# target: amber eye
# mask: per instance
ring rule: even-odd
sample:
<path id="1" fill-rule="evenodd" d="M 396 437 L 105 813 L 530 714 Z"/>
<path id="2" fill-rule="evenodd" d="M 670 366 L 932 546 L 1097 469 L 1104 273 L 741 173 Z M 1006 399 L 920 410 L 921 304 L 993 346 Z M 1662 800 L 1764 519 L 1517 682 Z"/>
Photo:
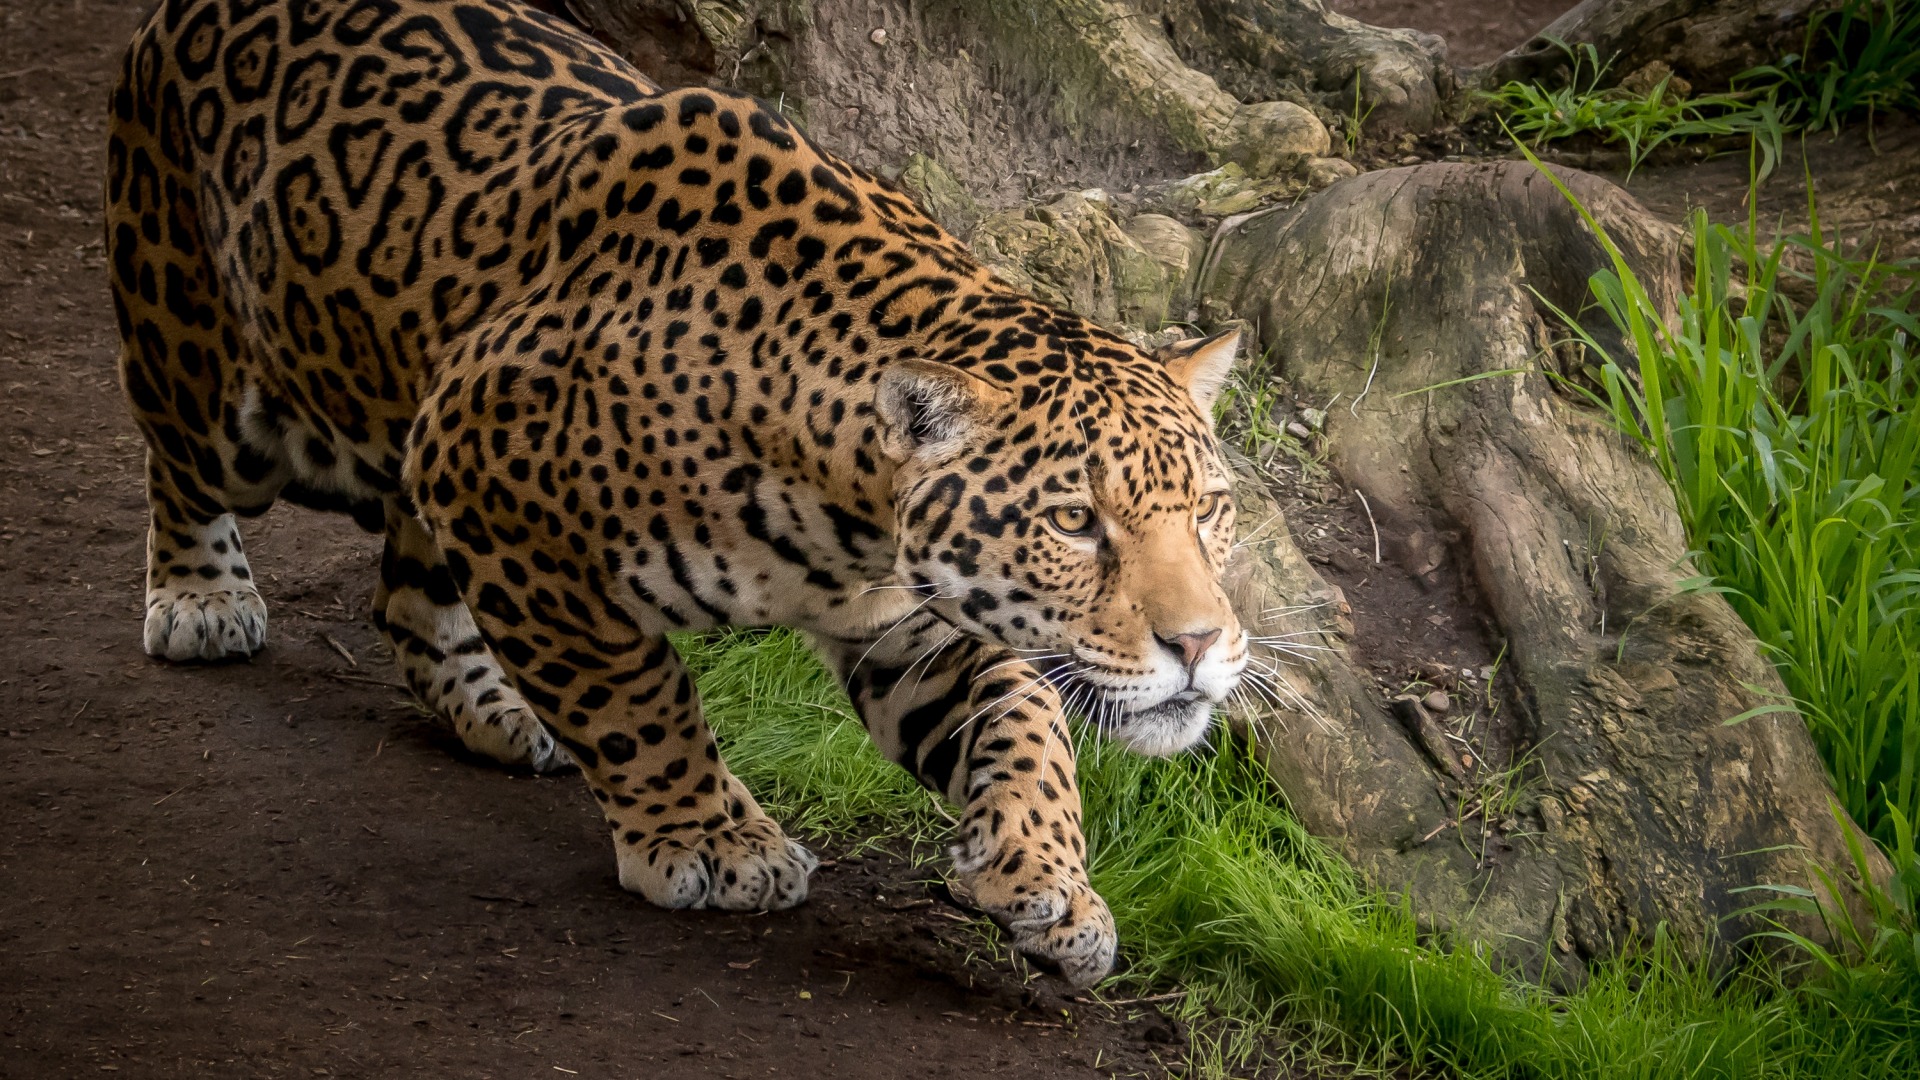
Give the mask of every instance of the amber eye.
<path id="1" fill-rule="evenodd" d="M 1226 494 L 1222 492 L 1214 492 L 1203 496 L 1198 504 L 1197 519 L 1202 525 L 1216 519 L 1227 504 Z"/>
<path id="2" fill-rule="evenodd" d="M 1088 507 L 1076 505 L 1054 507 L 1046 513 L 1046 518 L 1055 529 L 1068 536 L 1081 536 L 1090 533 L 1095 525 L 1095 516 Z"/>

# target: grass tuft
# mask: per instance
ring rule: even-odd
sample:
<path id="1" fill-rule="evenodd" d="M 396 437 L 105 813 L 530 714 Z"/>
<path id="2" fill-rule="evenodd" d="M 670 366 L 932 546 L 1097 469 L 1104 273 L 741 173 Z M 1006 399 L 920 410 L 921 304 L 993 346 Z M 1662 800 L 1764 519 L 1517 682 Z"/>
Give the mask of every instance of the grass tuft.
<path id="1" fill-rule="evenodd" d="M 1843 123 L 1897 111 L 1920 111 L 1920 3 L 1915 0 L 1845 0 L 1815 12 L 1807 27 L 1802 52 L 1736 75 L 1728 92 L 1698 95 L 1669 71 L 1655 79 L 1634 77 L 1609 86 L 1611 58 L 1603 59 L 1592 44 L 1555 43 L 1566 55 L 1570 72 L 1563 86 L 1551 87 L 1514 81 L 1481 95 L 1499 109 L 1506 128 L 1538 148 L 1548 142 L 1589 134 L 1607 143 L 1626 146 L 1629 177 L 1653 150 L 1666 143 L 1748 136 L 1761 148 L 1760 179 L 1766 179 L 1780 158 L 1786 134 L 1797 131 L 1839 130 Z"/>
<path id="2" fill-rule="evenodd" d="M 1535 146 L 1590 133 L 1606 142 L 1626 145 L 1630 174 L 1657 148 L 1669 142 L 1732 136 L 1751 136 L 1764 148 L 1763 175 L 1772 171 L 1790 125 L 1775 93 L 1757 88 L 1691 97 L 1670 72 L 1646 87 L 1604 86 L 1612 62 L 1602 60 L 1593 44 L 1572 45 L 1554 42 L 1568 57 L 1572 72 L 1564 86 L 1556 88 L 1514 81 L 1483 95 L 1501 108 L 1507 129 Z"/>
<path id="3" fill-rule="evenodd" d="M 1583 345 L 1602 360 L 1602 388 L 1592 396 L 1653 459 L 1672 488 L 1699 565 L 1772 653 L 1795 703 L 1806 716 L 1845 809 L 1884 844 L 1897 841 L 1890 809 L 1909 822 L 1920 816 L 1920 367 L 1911 347 L 1920 311 L 1912 270 L 1846 256 L 1819 234 L 1817 209 L 1810 207 L 1813 235 L 1764 240 L 1756 221 L 1734 229 L 1693 217 L 1694 279 L 1672 330 L 1622 261 L 1593 279 L 1593 295 L 1635 348 L 1638 367 L 1624 367 L 1586 336 Z"/>
<path id="4" fill-rule="evenodd" d="M 1910 0 L 1850 0 L 1819 11 L 1809 22 L 1802 51 L 1775 64 L 1753 69 L 1742 77 L 1747 84 L 1778 86 L 1781 98 L 1794 109 L 1798 122 L 1808 130 L 1837 129 L 1844 123 L 1862 115 L 1870 122 L 1879 113 L 1920 110 L 1920 4 Z"/>
<path id="5" fill-rule="evenodd" d="M 713 635 L 676 635 L 675 645 L 697 676 L 703 706 L 731 769 L 763 805 L 788 831 L 802 835 L 830 835 L 861 848 L 904 839 L 918 845 L 936 841 L 946 820 L 936 799 L 902 770 L 874 751 L 861 721 L 831 675 L 794 631 L 739 630 Z M 869 828 L 880 821 L 887 825 L 881 833 Z"/>

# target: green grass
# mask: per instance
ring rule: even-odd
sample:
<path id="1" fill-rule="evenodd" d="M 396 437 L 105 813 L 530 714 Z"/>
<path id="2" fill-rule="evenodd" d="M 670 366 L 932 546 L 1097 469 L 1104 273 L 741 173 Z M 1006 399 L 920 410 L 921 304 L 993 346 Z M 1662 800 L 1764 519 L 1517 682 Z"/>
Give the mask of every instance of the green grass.
<path id="1" fill-rule="evenodd" d="M 1877 113 L 1920 110 L 1920 4 L 1910 0 L 1851 0 L 1823 13 L 1808 25 L 1802 52 L 1746 73 L 1742 81 L 1758 86 L 1778 86 L 1781 98 L 1794 110 L 1797 123 L 1809 130 L 1836 129 L 1843 123 L 1863 115 L 1870 121 Z"/>
<path id="2" fill-rule="evenodd" d="M 675 640 L 683 657 L 698 674 L 702 702 L 724 748 L 728 765 L 789 831 L 805 835 L 832 834 L 863 846 L 900 839 L 924 845 L 937 837 L 944 823 L 938 800 L 873 749 L 862 724 L 836 682 L 796 636 L 789 633 L 738 632 L 712 637 L 685 634 Z M 866 827 L 885 821 L 884 834 Z"/>
<path id="3" fill-rule="evenodd" d="M 1514 81 L 1484 95 L 1498 106 L 1508 130 L 1538 148 L 1546 143 L 1591 133 L 1607 143 L 1625 144 L 1631 174 L 1652 151 L 1666 143 L 1695 139 L 1745 135 L 1758 139 L 1767 150 L 1765 173 L 1778 158 L 1789 123 L 1775 95 L 1757 89 L 1686 97 L 1676 91 L 1670 74 L 1647 88 L 1602 87 L 1611 67 L 1590 43 L 1576 47 L 1558 43 L 1569 59 L 1572 71 L 1565 85 L 1556 88 Z"/>
<path id="4" fill-rule="evenodd" d="M 1559 44 L 1571 68 L 1565 84 L 1553 87 L 1513 81 L 1482 95 L 1496 106 L 1508 130 L 1535 146 L 1584 134 L 1627 149 L 1630 175 L 1655 148 L 1667 143 L 1748 135 L 1762 146 L 1761 178 L 1770 174 L 1789 132 L 1839 128 L 1844 123 L 1889 112 L 1920 110 L 1920 3 L 1915 0 L 1847 0 L 1817 13 L 1807 27 L 1801 52 L 1740 74 L 1728 92 L 1697 95 L 1683 93 L 1670 74 L 1645 87 L 1606 86 L 1612 65 L 1590 44 Z"/>
<path id="5" fill-rule="evenodd" d="M 1196 1075 L 1240 1076 L 1254 1058 L 1346 1073 L 1483 1077 L 1901 1078 L 1919 1071 L 1920 973 L 1846 962 L 1792 990 L 1764 969 L 1717 982 L 1658 943 L 1647 955 L 1601 968 L 1585 992 L 1560 999 L 1501 975 L 1472 952 L 1443 952 L 1424 946 L 1411 913 L 1367 890 L 1339 858 L 1300 829 L 1244 746 L 1221 734 L 1210 752 L 1162 762 L 1140 758 L 1082 733 L 1079 746 L 1094 883 L 1116 912 L 1129 969 L 1105 989 L 1118 995 L 1180 987 L 1189 993 L 1176 1007 L 1193 1024 Z M 928 798 L 870 749 L 838 691 L 796 634 L 738 632 L 685 644 L 730 763 L 774 814 L 803 834 L 834 832 L 843 843 L 902 835 L 924 840 L 940 833 L 940 815 Z"/>

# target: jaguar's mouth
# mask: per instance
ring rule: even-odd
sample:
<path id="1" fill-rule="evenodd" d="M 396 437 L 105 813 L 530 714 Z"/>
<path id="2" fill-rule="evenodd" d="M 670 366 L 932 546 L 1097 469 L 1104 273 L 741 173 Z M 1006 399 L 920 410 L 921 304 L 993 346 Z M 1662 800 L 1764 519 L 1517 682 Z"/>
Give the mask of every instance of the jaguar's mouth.
<path id="1" fill-rule="evenodd" d="M 1143 755 L 1164 757 L 1184 751 L 1204 739 L 1210 726 L 1214 702 L 1198 689 L 1188 688 L 1146 705 L 1121 689 L 1093 682 L 1074 673 L 1070 665 L 1051 665 L 1045 673 L 1071 711 L 1075 711 L 1108 737 Z"/>

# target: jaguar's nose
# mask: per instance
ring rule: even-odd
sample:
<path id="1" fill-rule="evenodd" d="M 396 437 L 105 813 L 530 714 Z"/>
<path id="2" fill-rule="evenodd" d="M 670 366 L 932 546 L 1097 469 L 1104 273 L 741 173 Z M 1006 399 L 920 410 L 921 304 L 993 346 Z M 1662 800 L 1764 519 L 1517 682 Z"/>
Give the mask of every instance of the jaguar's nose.
<path id="1" fill-rule="evenodd" d="M 1221 631 L 1218 627 L 1210 630 L 1189 632 L 1168 636 L 1156 634 L 1157 640 L 1182 661 L 1184 668 L 1190 672 L 1214 643 L 1220 638 Z"/>

